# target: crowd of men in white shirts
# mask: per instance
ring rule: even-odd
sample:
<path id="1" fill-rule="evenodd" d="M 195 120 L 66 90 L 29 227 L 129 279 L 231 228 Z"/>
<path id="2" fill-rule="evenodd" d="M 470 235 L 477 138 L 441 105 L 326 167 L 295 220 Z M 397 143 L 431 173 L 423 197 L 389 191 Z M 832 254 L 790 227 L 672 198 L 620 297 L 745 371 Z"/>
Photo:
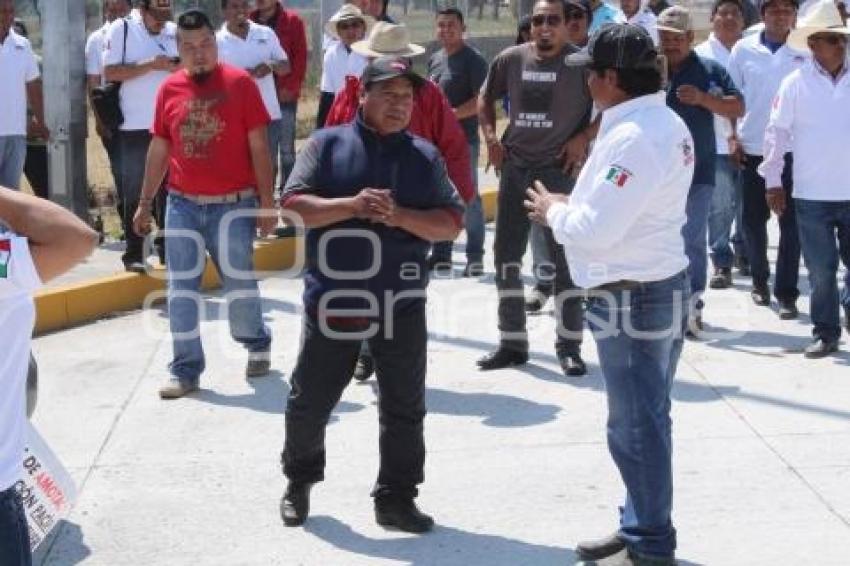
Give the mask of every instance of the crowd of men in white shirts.
<path id="1" fill-rule="evenodd" d="M 786 133 L 794 124 L 782 123 L 782 129 L 771 120 L 787 119 L 788 106 L 780 105 L 792 96 L 779 89 L 785 78 L 801 68 L 821 68 L 806 41 L 788 42 L 793 28 L 802 29 L 807 18 L 833 19 L 838 27 L 846 17 L 844 1 L 809 0 L 800 7 L 795 0 L 728 0 L 715 2 L 711 12 L 711 34 L 704 42 L 693 46 L 692 20 L 685 9 L 672 14 L 668 3 L 624 0 L 616 7 L 601 0 L 566 0 L 567 40 L 581 48 L 596 29 L 608 22 L 627 22 L 645 29 L 662 52 L 670 49 L 670 41 L 686 41 L 697 57 L 720 64 L 738 89 L 743 108 L 739 115 L 718 113 L 716 107 L 684 101 L 685 105 L 702 106 L 713 113 L 716 158 L 707 219 L 700 221 L 699 240 L 705 232 L 713 270 L 707 285 L 718 290 L 732 286 L 732 267 L 753 278 L 752 301 L 765 306 L 770 304 L 766 222 L 772 209 L 779 217 L 780 235 L 774 292 L 783 320 L 797 317 L 798 276 L 801 248 L 814 283 L 831 280 L 811 265 L 837 271 L 837 257 L 847 261 L 847 249 L 825 256 L 811 248 L 811 202 L 843 202 L 849 196 L 840 192 L 841 181 L 830 182 L 828 172 L 837 170 L 823 148 L 841 148 L 842 144 L 824 144 L 818 151 L 810 152 L 806 139 L 825 140 L 840 134 L 842 107 L 818 102 L 825 135 L 814 138 Z M 90 89 L 115 81 L 121 83 L 120 104 L 124 122 L 113 132 L 97 121 L 97 132 L 109 157 L 126 244 L 123 260 L 126 270 L 142 272 L 145 268 L 141 238 L 130 227 L 137 206 L 157 89 L 163 80 L 179 68 L 171 0 L 104 0 L 104 25 L 89 36 L 86 46 L 86 71 Z M 282 164 L 284 179 L 294 160 L 293 95 L 297 101 L 305 67 L 306 47 L 302 22 L 294 10 L 286 9 L 276 0 L 221 0 L 224 22 L 216 35 L 221 61 L 248 71 L 255 78 L 271 120 L 267 130 L 274 166 Z M 13 1 L 0 0 L 0 33 L 4 32 L 0 62 L 4 99 L 11 101 L 10 110 L 0 115 L 0 184 L 18 189 L 26 152 L 25 137 L 46 137 L 38 66 L 27 39 L 15 32 Z M 350 47 L 364 40 L 376 21 L 391 22 L 384 0 L 357 0 L 343 5 L 326 23 L 317 127 L 322 127 L 335 99 L 345 87 L 346 77 L 358 77 L 368 58 Z M 811 356 L 836 349 L 838 327 L 832 314 L 819 314 L 815 320 L 815 337 L 825 337 Z M 525 305 L 528 311 L 540 310 L 550 292 L 540 281 Z M 697 335 L 702 328 L 701 300 L 692 316 L 690 332 Z M 439 247 L 431 267 L 445 261 L 446 247 Z M 839 302 L 850 315 L 850 299 L 843 290 Z M 813 310 L 824 311 L 821 296 L 816 293 Z M 846 245 L 846 229 L 840 229 L 836 236 Z M 480 252 L 470 273 L 479 274 Z M 777 154 L 781 149 L 786 168 L 779 167 Z M 154 207 L 161 221 L 164 214 L 162 203 Z M 801 69 L 802 83 L 814 80 Z M 532 229 L 532 241 L 541 241 Z M 839 85 L 843 74 L 833 78 Z M 795 210 L 802 200 L 803 212 Z"/>

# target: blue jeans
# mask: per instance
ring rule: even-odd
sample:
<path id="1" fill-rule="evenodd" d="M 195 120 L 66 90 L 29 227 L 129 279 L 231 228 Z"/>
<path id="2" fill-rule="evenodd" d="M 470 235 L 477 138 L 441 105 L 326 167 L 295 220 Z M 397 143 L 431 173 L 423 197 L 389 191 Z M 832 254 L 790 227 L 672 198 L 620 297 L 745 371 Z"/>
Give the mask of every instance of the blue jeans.
<path id="1" fill-rule="evenodd" d="M 19 190 L 21 177 L 23 172 L 26 155 L 26 140 L 25 136 L 0 136 L 0 186 L 16 190 Z"/>
<path id="2" fill-rule="evenodd" d="M 483 209 L 478 187 L 478 169 L 479 141 L 469 142 L 470 158 L 474 185 L 476 192 L 475 197 L 466 206 L 464 217 L 465 228 L 467 237 L 466 248 L 467 263 L 481 263 L 484 252 L 483 248 L 485 236 L 485 223 Z M 442 261 L 451 262 L 452 241 L 436 242 L 433 247 L 433 255 Z"/>
<path id="3" fill-rule="evenodd" d="M 708 239 L 713 266 L 718 269 L 723 268 L 728 269 L 732 267 L 734 255 L 746 255 L 745 250 L 740 249 L 742 242 L 737 243 L 734 253 L 731 244 L 735 242 L 731 235 L 733 221 L 736 221 L 736 232 L 740 231 L 741 194 L 740 173 L 728 155 L 718 155 L 716 165 L 716 180 L 709 211 L 708 226 Z"/>
<path id="4" fill-rule="evenodd" d="M 695 308 L 700 311 L 703 307 L 701 297 L 706 288 L 707 276 L 707 232 L 709 212 L 714 186 L 707 184 L 695 184 L 690 187 L 686 205 L 686 222 L 682 229 L 685 251 L 689 261 L 688 271 L 691 287 L 691 294 L 696 300 Z"/>
<path id="5" fill-rule="evenodd" d="M 297 109 L 297 102 L 291 102 L 289 103 L 281 103 L 280 107 L 282 115 L 281 120 L 279 153 L 281 173 L 281 186 L 284 186 L 287 179 L 293 168 L 296 157 L 295 144 Z"/>
<path id="6" fill-rule="evenodd" d="M 283 130 L 282 119 L 278 119 L 276 120 L 272 120 L 267 126 L 267 135 L 273 170 L 273 178 L 276 180 L 278 168 L 278 158 Z"/>
<path id="7" fill-rule="evenodd" d="M 837 341 L 841 335 L 839 304 L 850 309 L 850 201 L 830 202 L 796 199 L 797 220 L 803 257 L 808 270 L 811 289 L 811 318 L 814 325 L 813 335 L 828 342 Z M 839 258 L 845 267 L 844 285 L 840 292 L 836 280 Z"/>
<path id="8" fill-rule="evenodd" d="M 263 322 L 257 282 L 253 274 L 253 244 L 257 223 L 253 216 L 244 216 L 233 219 L 225 233 L 223 223 L 229 212 L 256 210 L 257 198 L 244 199 L 235 203 L 201 205 L 169 193 L 166 217 L 166 247 L 168 279 L 168 307 L 174 354 L 169 369 L 173 376 L 183 381 L 196 383 L 205 367 L 205 362 L 199 326 L 200 287 L 206 249 L 215 265 L 222 281 L 227 300 L 230 331 L 232 338 L 242 344 L 251 352 L 266 352 L 270 348 L 271 334 Z M 229 261 L 229 267 L 221 264 L 224 257 Z M 185 231 L 194 234 L 195 240 Z"/>
<path id="9" fill-rule="evenodd" d="M 18 494 L 14 487 L 0 491 L 0 566 L 28 566 L 32 565 L 29 531 L 22 503 Z"/>
<path id="10" fill-rule="evenodd" d="M 676 532 L 671 520 L 672 492 L 671 390 L 683 344 L 683 335 L 687 319 L 689 282 L 685 271 L 667 279 L 638 285 L 633 289 L 605 292 L 589 291 L 587 318 L 597 344 L 608 404 L 607 438 L 609 450 L 626 486 L 626 496 L 620 519 L 620 536 L 632 550 L 647 555 L 672 556 L 676 546 Z"/>

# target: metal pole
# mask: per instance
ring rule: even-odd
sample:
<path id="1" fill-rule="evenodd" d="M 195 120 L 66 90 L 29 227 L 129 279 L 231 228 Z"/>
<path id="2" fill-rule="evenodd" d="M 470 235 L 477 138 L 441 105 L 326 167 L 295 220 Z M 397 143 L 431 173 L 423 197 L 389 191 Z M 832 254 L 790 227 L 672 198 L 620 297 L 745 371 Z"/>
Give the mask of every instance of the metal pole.
<path id="1" fill-rule="evenodd" d="M 42 14 L 44 91 L 46 123 L 51 132 L 48 149 L 49 192 L 51 200 L 68 208 L 84 219 L 88 219 L 88 206 L 86 164 L 86 152 L 87 116 L 86 111 L 84 53 L 86 24 L 85 3 L 78 0 L 52 0 L 41 3 Z"/>

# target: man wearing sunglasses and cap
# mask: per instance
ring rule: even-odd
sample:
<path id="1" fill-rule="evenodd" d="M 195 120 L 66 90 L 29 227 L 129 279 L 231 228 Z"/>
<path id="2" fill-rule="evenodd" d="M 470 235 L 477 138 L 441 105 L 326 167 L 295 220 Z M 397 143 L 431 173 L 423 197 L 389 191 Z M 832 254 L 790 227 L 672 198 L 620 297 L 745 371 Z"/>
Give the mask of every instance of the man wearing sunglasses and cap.
<path id="1" fill-rule="evenodd" d="M 464 207 L 448 177 L 444 162 L 434 145 L 406 131 L 413 110 L 414 90 L 427 83 L 413 72 L 406 59 L 389 57 L 373 60 L 363 72 L 360 90 L 360 108 L 353 123 L 315 131 L 300 152 L 282 198 L 282 207 L 299 215 L 307 229 L 303 327 L 300 352 L 292 376 L 286 412 L 286 437 L 282 457 L 283 471 L 289 481 L 281 503 L 281 517 L 287 526 L 299 526 L 308 518 L 310 486 L 324 479 L 326 426 L 333 409 L 350 380 L 363 340 L 367 340 L 375 362 L 378 390 L 380 468 L 373 492 L 375 517 L 378 524 L 418 533 L 432 529 L 433 519 L 419 511 L 414 502 L 424 475 L 425 378 L 427 359 L 426 287 L 428 282 L 426 257 L 431 242 L 454 239 L 462 226 Z"/>
<path id="2" fill-rule="evenodd" d="M 657 54 L 651 38 L 644 29 L 630 24 L 608 24 L 592 35 L 587 52 L 567 56 L 567 65 L 588 65 L 588 87 L 602 117 L 594 146 L 570 196 L 552 194 L 539 182 L 527 192 L 526 206 L 533 221 L 550 226 L 556 240 L 564 247 L 575 282 L 589 292 L 587 319 L 596 340 L 608 404 L 607 444 L 627 489 L 618 531 L 604 540 L 577 544 L 576 556 L 583 561 L 601 560 L 627 549 L 627 556 L 615 564 L 646 566 L 675 564 L 676 532 L 671 521 L 672 489 L 670 393 L 683 343 L 688 297 L 687 260 L 681 235 L 688 191 L 694 171 L 693 139 L 686 125 L 665 103 Z"/>
<path id="3" fill-rule="evenodd" d="M 591 101 L 582 69 L 563 66 L 563 57 L 579 49 L 567 42 L 565 18 L 568 4 L 560 0 L 540 0 L 534 6 L 531 19 L 532 41 L 503 50 L 492 62 L 479 99 L 479 115 L 489 161 L 500 175 L 494 253 L 497 289 L 499 297 L 498 313 L 499 347 L 476 362 L 483 372 L 524 364 L 529 360 L 529 346 L 521 272 L 530 232 L 530 224 L 523 208 L 524 190 L 536 180 L 541 180 L 554 191 L 565 194 L 570 192 L 588 137 L 586 133 L 591 111 Z M 550 256 L 554 262 L 554 279 L 556 334 L 554 348 L 562 370 L 567 377 L 586 375 L 586 366 L 580 355 L 583 327 L 583 305 L 581 293 L 574 285 L 564 256 L 546 228 L 544 235 Z M 510 99 L 509 127 L 501 137 L 497 135 L 495 105 L 507 94 Z"/>
<path id="4" fill-rule="evenodd" d="M 814 58 L 784 79 L 774 101 L 765 134 L 764 159 L 757 171 L 765 178 L 769 205 L 776 215 L 794 214 L 786 209 L 787 196 L 782 187 L 784 156 L 788 151 L 794 154 L 793 174 L 794 194 L 801 247 L 811 286 L 811 313 L 814 341 L 803 350 L 806 358 L 820 358 L 836 351 L 841 333 L 839 304 L 844 306 L 846 327 L 850 333 L 850 182 L 843 167 L 847 157 L 847 136 L 850 131 L 850 76 L 847 59 L 847 45 L 850 32 L 832 1 L 813 5 L 791 33 L 787 42 L 798 50 L 810 50 Z M 847 270 L 840 296 L 836 281 L 839 257 Z"/>

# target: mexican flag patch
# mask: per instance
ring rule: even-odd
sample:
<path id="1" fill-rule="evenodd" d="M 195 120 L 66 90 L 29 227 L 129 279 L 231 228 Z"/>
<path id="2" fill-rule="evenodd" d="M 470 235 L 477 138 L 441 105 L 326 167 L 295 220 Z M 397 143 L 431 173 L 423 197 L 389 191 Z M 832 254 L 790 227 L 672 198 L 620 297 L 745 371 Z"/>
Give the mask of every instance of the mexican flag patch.
<path id="1" fill-rule="evenodd" d="M 632 176 L 632 173 L 624 167 L 617 165 L 612 165 L 609 169 L 605 177 L 605 180 L 610 182 L 620 188 L 624 186 Z"/>
<path id="2" fill-rule="evenodd" d="M 9 264 L 11 256 L 11 240 L 5 239 L 0 241 L 0 278 L 7 278 L 8 274 Z"/>

